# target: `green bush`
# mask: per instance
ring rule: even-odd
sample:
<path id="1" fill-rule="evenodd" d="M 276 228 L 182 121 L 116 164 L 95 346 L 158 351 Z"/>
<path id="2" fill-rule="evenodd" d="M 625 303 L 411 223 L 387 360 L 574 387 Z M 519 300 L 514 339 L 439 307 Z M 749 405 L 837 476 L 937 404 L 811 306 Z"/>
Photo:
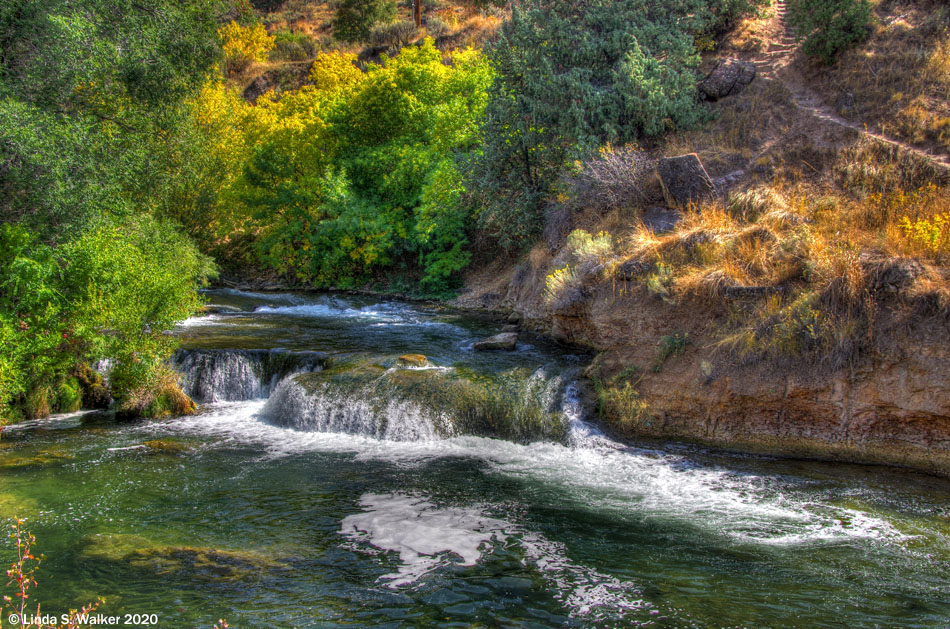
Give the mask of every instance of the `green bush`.
<path id="1" fill-rule="evenodd" d="M 799 41 L 804 40 L 803 51 L 810 56 L 819 58 L 824 62 L 830 64 L 839 52 L 866 40 L 870 36 L 872 17 L 870 3 L 866 0 L 789 0 L 789 21 L 795 30 Z"/>
<path id="2" fill-rule="evenodd" d="M 407 20 L 386 24 L 377 25 L 373 28 L 368 37 L 368 42 L 374 46 L 387 47 L 392 54 L 396 53 L 403 47 L 409 44 L 418 34 L 418 30 L 412 21 Z"/>
<path id="3" fill-rule="evenodd" d="M 605 143 L 620 145 L 675 129 L 697 125 L 707 114 L 697 97 L 695 69 L 699 61 L 694 39 L 725 19 L 734 19 L 738 12 L 751 10 L 757 3 L 728 0 L 707 1 L 601 0 L 579 3 L 568 0 L 530 0 L 516 5 L 488 52 L 497 72 L 483 129 L 484 145 L 470 172 L 468 187 L 474 192 L 470 201 L 478 211 L 479 226 L 507 250 L 525 246 L 541 231 L 541 204 L 570 161 L 584 159 Z"/>
<path id="4" fill-rule="evenodd" d="M 105 224 L 55 248 L 37 242 L 35 236 L 17 225 L 0 226 L 0 333 L 8 342 L 0 343 L 0 405 L 8 418 L 24 414 L 35 418 L 55 411 L 76 410 L 83 393 L 72 374 L 81 371 L 81 365 L 105 358 L 115 359 L 113 395 L 119 399 L 149 381 L 175 348 L 175 339 L 162 333 L 195 311 L 201 302 L 196 289 L 211 272 L 210 262 L 171 225 L 144 216 Z"/>
<path id="5" fill-rule="evenodd" d="M 300 33 L 287 30 L 281 30 L 274 33 L 275 44 L 269 55 L 271 59 L 291 61 L 302 61 L 313 58 L 316 54 L 317 50 L 317 45 L 311 37 L 304 33 Z"/>
<path id="6" fill-rule="evenodd" d="M 396 2 L 392 0 L 340 0 L 333 21 L 334 35 L 336 39 L 347 42 L 355 42 L 366 41 L 375 25 L 382 23 L 389 23 L 395 20 L 397 15 Z"/>

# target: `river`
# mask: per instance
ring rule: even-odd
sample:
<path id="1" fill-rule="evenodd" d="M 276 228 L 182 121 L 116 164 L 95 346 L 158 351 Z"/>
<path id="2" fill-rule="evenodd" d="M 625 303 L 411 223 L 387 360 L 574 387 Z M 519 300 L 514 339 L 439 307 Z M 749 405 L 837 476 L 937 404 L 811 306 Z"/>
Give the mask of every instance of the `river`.
<path id="1" fill-rule="evenodd" d="M 381 626 L 512 627 L 759 627 L 944 627 L 950 624 L 950 481 L 902 470 L 726 454 L 683 446 L 639 446 L 619 443 L 601 432 L 579 404 L 574 383 L 590 357 L 525 337 L 513 352 L 473 352 L 472 341 L 499 331 L 493 322 L 434 307 L 333 295 L 208 292 L 217 313 L 188 320 L 178 330 L 184 345 L 176 358 L 187 390 L 202 403 L 197 416 L 122 423 L 102 413 L 76 413 L 8 429 L 0 443 L 0 506 L 6 516 L 21 515 L 48 559 L 41 565 L 36 596 L 46 612 L 59 613 L 102 595 L 104 614 L 155 614 L 161 627 L 209 626 L 222 617 L 235 627 Z"/>

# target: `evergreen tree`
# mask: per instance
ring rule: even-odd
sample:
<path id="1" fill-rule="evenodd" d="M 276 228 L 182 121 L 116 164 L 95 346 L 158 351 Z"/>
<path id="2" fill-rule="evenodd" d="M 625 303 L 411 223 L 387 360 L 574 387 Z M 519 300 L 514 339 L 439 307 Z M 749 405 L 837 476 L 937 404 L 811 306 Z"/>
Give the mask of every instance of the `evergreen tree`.
<path id="1" fill-rule="evenodd" d="M 366 41 L 373 27 L 379 23 L 388 23 L 394 21 L 397 15 L 395 0 L 340 0 L 333 22 L 335 37 L 341 41 L 352 42 Z"/>
<path id="2" fill-rule="evenodd" d="M 539 230 L 540 202 L 568 160 L 579 158 L 605 143 L 626 143 L 670 129 L 695 125 L 705 113 L 697 98 L 695 68 L 699 60 L 693 38 L 723 19 L 735 17 L 736 0 L 580 0 L 529 0 L 514 7 L 511 20 L 505 24 L 488 53 L 498 71 L 484 125 L 484 150 L 470 174 L 482 225 L 508 249 Z"/>

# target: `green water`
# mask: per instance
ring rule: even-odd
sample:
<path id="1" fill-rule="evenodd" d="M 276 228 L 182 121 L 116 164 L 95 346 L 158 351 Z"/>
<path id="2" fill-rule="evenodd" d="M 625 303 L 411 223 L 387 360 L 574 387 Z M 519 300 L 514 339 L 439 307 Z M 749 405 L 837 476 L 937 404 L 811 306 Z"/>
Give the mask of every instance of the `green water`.
<path id="1" fill-rule="evenodd" d="M 102 594 L 104 614 L 155 613 L 161 627 L 211 626 L 221 616 L 237 627 L 379 626 L 832 627 L 943 627 L 950 624 L 950 482 L 898 470 L 724 455 L 685 448 L 643 449 L 615 444 L 578 416 L 568 394 L 563 406 L 570 435 L 562 443 L 505 441 L 472 435 L 397 441 L 341 432 L 308 431 L 273 425 L 264 399 L 206 404 L 199 416 L 123 425 L 93 414 L 54 419 L 5 434 L 0 446 L 0 509 L 25 518 L 47 560 L 41 568 L 37 596 L 46 611 L 55 614 Z M 273 347 L 324 352 L 335 358 L 422 352 L 439 368 L 482 374 L 544 367 L 544 378 L 570 373 L 585 361 L 528 338 L 513 354 L 475 354 L 468 349 L 473 338 L 494 331 L 491 323 L 399 304 L 354 303 L 326 297 L 212 294 L 211 301 L 236 305 L 243 313 L 190 323 L 184 332 L 191 347 Z M 284 306 L 298 311 L 254 311 L 277 299 L 297 300 Z M 162 447 L 134 447 L 159 439 Z M 410 413 L 402 421 L 423 421 Z"/>

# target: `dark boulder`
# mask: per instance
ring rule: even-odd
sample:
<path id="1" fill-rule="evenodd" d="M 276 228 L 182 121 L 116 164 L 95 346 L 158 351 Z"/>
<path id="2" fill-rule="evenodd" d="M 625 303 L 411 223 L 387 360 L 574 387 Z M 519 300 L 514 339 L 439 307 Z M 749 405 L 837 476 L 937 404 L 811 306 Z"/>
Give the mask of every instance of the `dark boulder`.
<path id="1" fill-rule="evenodd" d="M 714 101 L 737 93 L 754 79 L 756 75 L 756 67 L 751 63 L 735 59 L 726 59 L 719 62 L 709 75 L 698 84 L 699 91 L 706 99 Z"/>
<path id="2" fill-rule="evenodd" d="M 697 154 L 693 153 L 680 156 L 662 159 L 658 162 L 657 171 L 666 194 L 674 204 L 684 206 L 692 202 L 697 202 L 715 194 L 715 188 L 714 183 L 705 169 Z"/>
<path id="3" fill-rule="evenodd" d="M 683 218 L 683 214 L 678 210 L 655 206 L 645 209 L 641 216 L 641 220 L 645 227 L 656 233 L 663 233 L 672 231 Z"/>

